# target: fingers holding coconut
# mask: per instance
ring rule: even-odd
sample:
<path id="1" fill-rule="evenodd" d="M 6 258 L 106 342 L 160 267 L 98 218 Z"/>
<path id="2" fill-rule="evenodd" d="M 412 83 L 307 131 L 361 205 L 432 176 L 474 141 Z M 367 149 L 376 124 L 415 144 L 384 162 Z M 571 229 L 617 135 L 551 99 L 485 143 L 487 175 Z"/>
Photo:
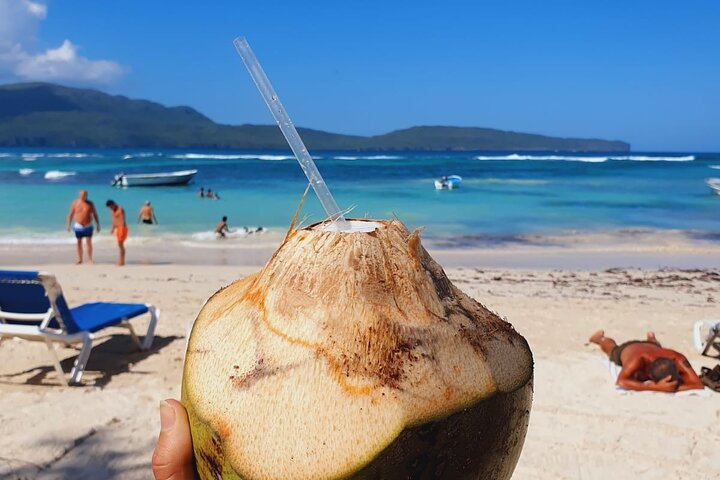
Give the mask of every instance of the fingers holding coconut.
<path id="1" fill-rule="evenodd" d="M 160 415 L 161 429 L 158 440 L 152 459 L 152 469 L 156 480 L 191 480 L 195 478 L 192 450 L 192 442 L 187 412 L 180 402 L 171 399 L 160 402 Z"/>

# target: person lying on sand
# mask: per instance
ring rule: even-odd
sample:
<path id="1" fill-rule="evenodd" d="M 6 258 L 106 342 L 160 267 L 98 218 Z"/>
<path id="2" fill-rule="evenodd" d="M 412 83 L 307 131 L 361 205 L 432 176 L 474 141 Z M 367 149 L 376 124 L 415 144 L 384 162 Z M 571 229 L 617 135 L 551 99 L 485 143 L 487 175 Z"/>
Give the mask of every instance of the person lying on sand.
<path id="1" fill-rule="evenodd" d="M 603 330 L 599 330 L 590 337 L 589 341 L 600 346 L 603 351 L 611 361 L 622 367 L 617 379 L 617 385 L 628 390 L 645 391 L 672 392 L 695 389 L 704 389 L 703 384 L 684 355 L 671 349 L 663 348 L 652 331 L 648 332 L 646 340 L 634 340 L 625 342 L 619 345 L 611 337 L 606 337 Z"/>

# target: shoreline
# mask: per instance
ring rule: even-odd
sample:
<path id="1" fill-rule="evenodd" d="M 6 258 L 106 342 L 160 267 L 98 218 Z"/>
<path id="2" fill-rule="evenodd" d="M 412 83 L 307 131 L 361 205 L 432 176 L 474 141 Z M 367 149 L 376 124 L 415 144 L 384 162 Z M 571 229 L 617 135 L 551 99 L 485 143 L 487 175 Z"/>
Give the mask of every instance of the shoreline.
<path id="1" fill-rule="evenodd" d="M 693 269 L 720 268 L 720 243 L 693 239 L 677 234 L 644 233 L 640 235 L 585 234 L 550 237 L 543 237 L 543 242 L 507 243 L 479 246 L 461 245 L 448 247 L 447 241 L 422 237 L 423 245 L 438 262 L 446 268 L 461 267 L 485 268 L 599 270 L 610 268 L 633 268 L 656 269 L 662 268 Z M 195 242 L 175 239 L 147 239 L 130 238 L 126 244 L 128 265 L 177 265 L 238 266 L 261 267 L 281 243 L 283 237 L 277 230 L 263 235 L 228 241 Z M 74 239 L 68 237 L 53 244 L 3 244 L 0 240 L 0 267 L 32 264 L 38 266 L 72 264 L 75 256 Z M 94 239 L 94 258 L 97 264 L 113 264 L 117 255 L 117 248 L 113 239 L 106 234 Z"/>

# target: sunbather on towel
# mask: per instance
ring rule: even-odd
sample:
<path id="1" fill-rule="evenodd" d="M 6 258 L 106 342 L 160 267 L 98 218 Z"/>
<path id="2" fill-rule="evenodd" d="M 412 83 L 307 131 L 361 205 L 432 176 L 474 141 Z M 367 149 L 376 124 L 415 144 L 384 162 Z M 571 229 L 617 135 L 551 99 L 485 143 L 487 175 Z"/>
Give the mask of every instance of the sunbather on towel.
<path id="1" fill-rule="evenodd" d="M 647 337 L 645 341 L 635 340 L 626 342 L 619 345 L 611 337 L 606 337 L 603 330 L 599 330 L 590 337 L 589 342 L 599 345 L 612 362 L 622 367 L 617 379 L 617 385 L 627 390 L 671 392 L 704 388 L 703 384 L 684 355 L 671 349 L 663 348 L 652 332 L 647 332 Z"/>

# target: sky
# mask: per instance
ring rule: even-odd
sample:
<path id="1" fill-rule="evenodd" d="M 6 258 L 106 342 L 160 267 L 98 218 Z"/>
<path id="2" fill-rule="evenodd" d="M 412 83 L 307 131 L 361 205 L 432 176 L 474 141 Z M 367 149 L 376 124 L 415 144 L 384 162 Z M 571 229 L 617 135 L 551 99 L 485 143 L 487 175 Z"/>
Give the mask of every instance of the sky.
<path id="1" fill-rule="evenodd" d="M 339 133 L 372 135 L 417 125 L 477 126 L 557 136 L 628 140 L 636 151 L 720 151 L 720 1 L 613 0 L 397 1 L 357 0 L 273 1 L 142 1 L 102 2 L 95 0 L 0 0 L 0 82 L 45 81 L 97 88 L 115 94 L 152 100 L 167 105 L 189 105 L 218 122 L 232 124 L 272 124 L 272 119 L 232 46 L 233 37 L 246 36 L 296 125 Z"/>

